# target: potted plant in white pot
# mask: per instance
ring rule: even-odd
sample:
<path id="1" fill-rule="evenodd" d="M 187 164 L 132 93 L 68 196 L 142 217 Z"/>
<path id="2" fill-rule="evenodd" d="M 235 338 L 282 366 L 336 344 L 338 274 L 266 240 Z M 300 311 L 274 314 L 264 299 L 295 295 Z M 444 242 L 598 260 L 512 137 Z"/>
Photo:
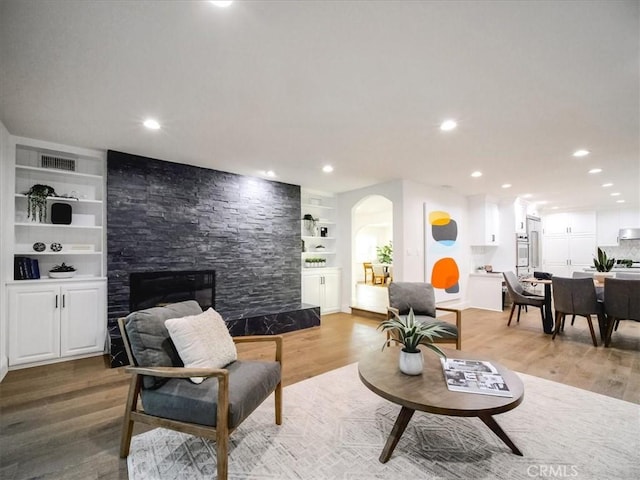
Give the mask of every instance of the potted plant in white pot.
<path id="1" fill-rule="evenodd" d="M 442 337 L 447 331 L 443 326 L 437 323 L 423 323 L 417 322 L 412 308 L 410 308 L 408 315 L 404 318 L 396 314 L 392 318 L 382 322 L 378 328 L 388 333 L 387 340 L 383 345 L 383 349 L 392 341 L 402 345 L 399 360 L 399 366 L 401 371 L 408 375 L 419 375 L 423 369 L 423 358 L 422 353 L 419 347 L 421 345 L 434 352 L 441 357 L 447 358 L 443 351 L 431 342 L 438 337 Z M 427 342 L 423 342 L 426 338 Z"/>
<path id="2" fill-rule="evenodd" d="M 598 246 L 597 253 L 597 258 L 594 258 L 593 262 L 597 272 L 594 276 L 594 278 L 597 282 L 602 283 L 604 282 L 604 278 L 613 276 L 615 275 L 611 271 L 615 264 L 615 258 L 608 258 L 605 252 Z"/>
<path id="3" fill-rule="evenodd" d="M 64 262 L 60 265 L 55 265 L 49 272 L 49 278 L 70 278 L 75 275 L 76 269 L 70 265 L 66 265 Z"/>

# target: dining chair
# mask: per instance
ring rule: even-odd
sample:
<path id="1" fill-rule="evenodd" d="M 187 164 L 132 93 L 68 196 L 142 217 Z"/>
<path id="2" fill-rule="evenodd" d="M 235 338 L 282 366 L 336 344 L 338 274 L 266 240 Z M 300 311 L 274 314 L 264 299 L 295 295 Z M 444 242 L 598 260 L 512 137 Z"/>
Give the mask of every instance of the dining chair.
<path id="1" fill-rule="evenodd" d="M 640 280 L 631 279 L 605 278 L 604 287 L 604 310 L 607 320 L 606 336 L 604 341 L 605 347 L 609 347 L 613 330 L 621 320 L 631 320 L 640 321 Z"/>
<path id="2" fill-rule="evenodd" d="M 448 333 L 438 338 L 434 338 L 433 343 L 456 343 L 456 349 L 461 350 L 462 310 L 450 307 L 436 306 L 434 288 L 431 284 L 422 282 L 391 282 L 388 287 L 389 306 L 387 310 L 387 318 L 392 319 L 395 315 L 402 316 L 406 315 L 413 309 L 416 321 L 422 323 L 437 323 L 446 329 Z M 451 312 L 456 314 L 456 320 L 455 324 L 435 318 L 437 311 Z"/>
<path id="3" fill-rule="evenodd" d="M 579 271 L 574 271 L 572 274 L 572 278 L 593 278 L 593 273 L 589 272 Z M 574 324 L 575 319 L 576 315 L 572 315 L 571 322 L 571 326 L 575 325 Z"/>
<path id="4" fill-rule="evenodd" d="M 371 262 L 363 262 L 364 274 L 364 280 L 365 284 L 369 283 L 369 280 L 372 284 L 373 282 L 374 274 L 373 270 L 373 266 Z"/>
<path id="5" fill-rule="evenodd" d="M 384 266 L 380 265 L 374 265 L 372 266 L 373 276 L 373 283 L 376 284 L 384 285 L 386 283 L 386 279 L 388 274 L 385 269 Z"/>
<path id="6" fill-rule="evenodd" d="M 555 315 L 555 326 L 552 338 L 553 340 L 560 331 L 564 330 L 564 324 L 566 315 L 584 316 L 587 319 L 593 345 L 598 346 L 591 315 L 596 315 L 600 325 L 604 325 L 604 314 L 602 302 L 598 302 L 595 286 L 592 278 L 566 278 L 553 276 L 552 281 L 552 286 Z"/>
<path id="7" fill-rule="evenodd" d="M 125 410 L 119 457 L 126 458 L 129 453 L 134 422 L 171 429 L 216 441 L 216 460 L 217 480 L 226 480 L 228 471 L 228 444 L 231 433 L 274 391 L 275 423 L 280 425 L 282 421 L 282 337 L 277 335 L 261 336 L 230 337 L 221 316 L 218 322 L 210 322 L 206 315 L 216 313 L 212 311 L 203 312 L 196 301 L 191 300 L 134 312 L 117 320 L 130 364 L 124 371 L 132 375 Z M 244 342 L 269 342 L 275 345 L 275 361 L 234 360 L 219 369 L 205 365 L 214 363 L 213 357 L 225 349 L 215 341 L 218 335 L 235 351 L 234 344 Z M 205 358 L 205 363 L 195 362 L 201 367 L 185 366 L 194 364 L 182 358 L 195 353 L 198 358 Z M 178 341 L 181 335 L 184 342 Z M 198 324 L 194 329 L 192 323 Z"/>
<path id="8" fill-rule="evenodd" d="M 535 294 L 524 289 L 513 271 L 504 271 L 503 275 L 509 296 L 512 302 L 512 305 L 507 326 L 510 326 L 516 306 L 518 307 L 517 320 L 518 324 L 522 307 L 532 306 L 540 309 L 541 317 L 544 323 L 544 314 L 543 310 L 544 304 L 544 297 Z"/>

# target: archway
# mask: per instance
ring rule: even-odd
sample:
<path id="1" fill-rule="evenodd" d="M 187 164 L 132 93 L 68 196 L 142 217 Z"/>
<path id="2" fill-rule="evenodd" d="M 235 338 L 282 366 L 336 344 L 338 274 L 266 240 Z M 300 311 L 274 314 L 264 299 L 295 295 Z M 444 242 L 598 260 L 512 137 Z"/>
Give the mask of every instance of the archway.
<path id="1" fill-rule="evenodd" d="M 376 312 L 386 313 L 386 307 L 388 303 L 388 295 L 386 289 L 387 282 L 392 278 L 393 272 L 392 258 L 388 260 L 381 259 L 378 254 L 380 249 L 386 246 L 392 246 L 393 238 L 393 203 L 385 197 L 380 195 L 371 195 L 364 198 L 352 208 L 352 266 L 352 298 L 351 303 L 352 307 Z M 376 273 L 379 274 L 378 270 L 382 270 L 388 277 L 381 281 L 378 274 L 374 283 L 372 276 L 367 274 L 364 267 L 365 262 L 376 265 Z M 384 267 L 379 266 L 384 263 Z"/>

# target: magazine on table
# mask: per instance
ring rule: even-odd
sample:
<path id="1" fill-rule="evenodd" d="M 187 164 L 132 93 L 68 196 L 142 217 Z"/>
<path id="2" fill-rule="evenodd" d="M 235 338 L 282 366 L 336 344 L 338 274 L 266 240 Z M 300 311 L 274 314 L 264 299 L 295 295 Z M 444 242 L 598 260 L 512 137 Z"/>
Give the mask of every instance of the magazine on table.
<path id="1" fill-rule="evenodd" d="M 452 391 L 509 397 L 513 396 L 502 376 L 494 366 L 489 362 L 476 360 L 472 360 L 449 358 L 440 358 L 448 389 Z"/>

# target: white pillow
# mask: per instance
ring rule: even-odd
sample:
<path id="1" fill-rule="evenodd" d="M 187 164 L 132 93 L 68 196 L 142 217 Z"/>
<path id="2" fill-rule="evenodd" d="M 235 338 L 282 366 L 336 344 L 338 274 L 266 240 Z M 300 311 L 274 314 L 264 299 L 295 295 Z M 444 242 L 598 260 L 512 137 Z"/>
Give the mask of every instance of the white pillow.
<path id="1" fill-rule="evenodd" d="M 165 320 L 165 325 L 185 367 L 223 368 L 237 359 L 237 352 L 235 344 L 221 315 L 211 308 L 201 314 Z M 200 383 L 205 379 L 201 377 L 192 377 L 191 380 L 195 383 Z"/>

